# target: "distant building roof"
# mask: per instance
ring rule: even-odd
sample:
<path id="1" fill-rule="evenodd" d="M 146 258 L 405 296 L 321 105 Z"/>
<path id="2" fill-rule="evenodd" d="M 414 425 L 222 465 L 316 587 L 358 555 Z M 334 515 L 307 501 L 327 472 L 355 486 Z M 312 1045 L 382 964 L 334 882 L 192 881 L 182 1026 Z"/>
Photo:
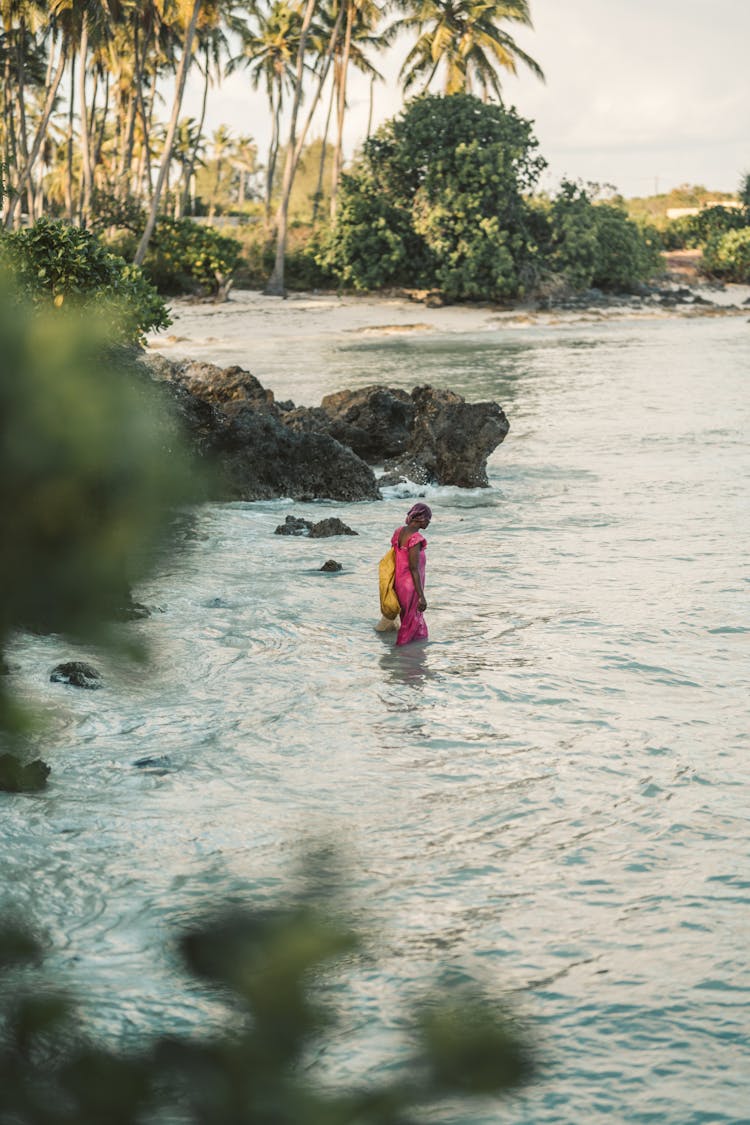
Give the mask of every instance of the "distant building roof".
<path id="1" fill-rule="evenodd" d="M 723 207 L 729 209 L 742 209 L 743 204 L 735 200 L 708 200 L 699 206 L 678 208 L 668 208 L 666 212 L 667 219 L 674 220 L 699 214 L 702 210 L 717 207 Z"/>

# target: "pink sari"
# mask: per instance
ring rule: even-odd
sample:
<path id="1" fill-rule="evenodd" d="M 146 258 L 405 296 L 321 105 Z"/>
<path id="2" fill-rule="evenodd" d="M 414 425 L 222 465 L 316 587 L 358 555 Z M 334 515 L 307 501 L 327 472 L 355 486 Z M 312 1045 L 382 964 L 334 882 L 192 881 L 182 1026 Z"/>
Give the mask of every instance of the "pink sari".
<path id="1" fill-rule="evenodd" d="M 417 544 L 421 544 L 418 563 L 419 573 L 423 588 L 425 581 L 425 557 L 426 539 L 418 532 L 413 533 L 406 541 L 403 547 L 399 546 L 399 536 L 403 528 L 399 528 L 394 532 L 391 542 L 395 550 L 395 591 L 401 607 L 401 623 L 395 645 L 403 645 L 418 640 L 425 640 L 428 636 L 428 630 L 423 614 L 418 608 L 418 596 L 409 566 L 409 549 Z"/>

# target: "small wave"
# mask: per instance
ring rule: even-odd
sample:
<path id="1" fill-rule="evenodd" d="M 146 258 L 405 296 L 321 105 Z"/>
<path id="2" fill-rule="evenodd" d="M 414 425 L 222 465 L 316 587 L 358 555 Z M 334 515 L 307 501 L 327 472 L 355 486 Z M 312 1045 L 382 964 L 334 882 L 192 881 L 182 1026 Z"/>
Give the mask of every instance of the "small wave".
<path id="1" fill-rule="evenodd" d="M 381 490 L 384 500 L 393 500 L 419 498 L 457 508 L 495 507 L 500 505 L 504 498 L 502 492 L 494 487 L 467 489 L 449 485 L 432 485 L 418 484 L 407 479 L 395 485 L 384 486 Z"/>

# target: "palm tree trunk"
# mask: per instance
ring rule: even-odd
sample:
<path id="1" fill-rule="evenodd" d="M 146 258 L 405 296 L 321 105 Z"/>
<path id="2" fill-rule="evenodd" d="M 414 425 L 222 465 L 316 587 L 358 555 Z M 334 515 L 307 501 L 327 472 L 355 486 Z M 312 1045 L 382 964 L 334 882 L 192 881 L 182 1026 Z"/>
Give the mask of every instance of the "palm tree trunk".
<path id="1" fill-rule="evenodd" d="M 72 51 L 70 65 L 70 94 L 66 146 L 65 204 L 68 221 L 72 224 L 74 216 L 73 211 L 73 128 L 76 83 L 75 79 L 76 69 L 76 52 Z"/>
<path id="2" fill-rule="evenodd" d="M 96 171 L 101 163 L 101 156 L 108 114 L 110 93 L 110 75 L 108 70 L 105 70 L 105 81 L 104 104 L 102 111 L 101 124 L 97 131 L 93 159 L 93 167 L 94 177 L 96 180 Z"/>
<path id="3" fill-rule="evenodd" d="M 369 102 L 367 128 L 366 137 L 369 138 L 372 132 L 372 126 L 374 106 L 374 88 L 376 77 L 373 73 L 370 79 Z"/>
<path id="4" fill-rule="evenodd" d="M 280 117 L 282 105 L 283 93 L 280 80 L 274 102 L 273 86 L 271 92 L 272 126 L 272 131 L 267 164 L 265 183 L 265 221 L 266 231 L 270 230 L 271 222 L 271 213 L 273 186 L 280 139 Z"/>
<path id="5" fill-rule="evenodd" d="M 6 228 L 11 229 L 15 222 L 15 216 L 22 193 L 30 179 L 33 170 L 46 135 L 57 94 L 67 61 L 67 44 L 63 41 L 61 46 L 58 64 L 47 90 L 47 96 L 28 159 L 13 188 L 9 194 L 9 198 L 5 221 Z"/>
<path id="6" fill-rule="evenodd" d="M 310 24 L 314 11 L 316 0 L 307 0 L 301 28 L 297 59 L 296 78 L 290 124 L 289 138 L 286 155 L 281 197 L 276 217 L 277 240 L 274 267 L 264 291 L 270 295 L 285 296 L 284 273 L 289 203 L 295 174 L 306 136 L 326 78 L 340 24 L 338 20 L 331 38 L 325 67 L 320 75 L 316 92 L 303 128 L 297 137 L 297 121 L 302 93 L 302 80 L 304 68 L 304 58 Z"/>
<path id="7" fill-rule="evenodd" d="M 322 141 L 321 146 L 321 151 L 316 188 L 313 199 L 313 205 L 311 223 L 313 227 L 316 225 L 318 213 L 322 201 L 323 191 L 323 183 L 325 168 L 325 163 L 327 148 L 327 143 L 336 89 L 335 83 L 332 82 L 331 91 Z"/>
<path id="8" fill-rule="evenodd" d="M 184 180 L 184 192 L 182 200 L 182 213 L 186 213 L 190 202 L 190 191 L 199 148 L 205 122 L 209 81 L 209 52 L 207 44 L 204 49 L 205 76 L 200 117 L 196 134 L 196 140 L 189 158 Z"/>
<path id="9" fill-rule="evenodd" d="M 191 16 L 184 36 L 182 55 L 178 69 L 172 113 L 168 128 L 163 155 L 144 232 L 136 252 L 134 263 L 140 266 L 143 262 L 155 225 L 159 205 L 169 167 L 176 130 L 191 58 L 191 50 L 197 22 L 203 0 L 193 0 Z"/>
<path id="10" fill-rule="evenodd" d="M 88 18 L 84 10 L 79 48 L 80 61 L 79 74 L 79 98 L 81 129 L 82 185 L 80 215 L 81 225 L 86 226 L 89 218 L 92 184 L 92 173 L 88 110 L 86 102 L 86 64 L 88 52 Z"/>
<path id="11" fill-rule="evenodd" d="M 351 45 L 352 30 L 354 15 L 354 3 L 349 0 L 347 7 L 347 20 L 343 52 L 338 71 L 337 126 L 337 137 L 333 161 L 330 209 L 331 218 L 335 218 L 338 188 L 343 161 L 343 135 L 346 101 L 347 72 Z"/>
<path id="12" fill-rule="evenodd" d="M 138 110 L 140 116 L 143 136 L 143 145 L 140 157 L 138 183 L 142 183 L 144 167 L 149 195 L 151 190 L 152 180 L 152 174 L 150 154 L 150 124 L 146 112 L 143 94 L 144 65 L 147 52 L 147 44 L 145 44 L 142 54 L 139 48 L 137 20 L 134 26 L 134 57 L 135 79 L 134 84 Z"/>

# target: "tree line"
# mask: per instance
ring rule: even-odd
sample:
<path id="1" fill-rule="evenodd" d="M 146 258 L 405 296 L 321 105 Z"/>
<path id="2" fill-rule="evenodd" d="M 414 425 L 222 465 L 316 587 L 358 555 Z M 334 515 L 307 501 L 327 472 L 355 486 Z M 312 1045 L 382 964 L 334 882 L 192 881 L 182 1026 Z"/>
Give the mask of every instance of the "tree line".
<path id="1" fill-rule="evenodd" d="M 169 200 L 176 219 L 184 212 L 200 155 L 209 94 L 227 73 L 246 72 L 249 87 L 265 91 L 271 127 L 262 188 L 265 218 L 277 245 L 269 291 L 283 292 L 289 201 L 296 172 L 316 111 L 324 112 L 326 123 L 321 168 L 330 135 L 330 209 L 335 214 L 343 164 L 343 136 L 352 71 L 358 70 L 377 83 L 379 58 L 402 32 L 408 48 L 400 74 L 404 92 L 415 93 L 441 84 L 445 93 L 476 92 L 486 101 L 500 96 L 500 73 L 523 64 L 542 77 L 540 66 L 518 46 L 508 28 L 532 23 L 528 0 L 213 0 L 1 0 L 0 73 L 3 112 L 0 127 L 0 151 L 7 191 L 1 218 L 6 229 L 17 227 L 25 214 L 31 222 L 54 207 L 71 224 L 89 227 L 99 208 L 136 206 L 146 214 L 133 260 L 142 264 L 159 214 Z M 200 118 L 192 122 L 181 116 L 186 84 L 197 74 L 202 85 Z M 239 193 L 256 167 L 251 136 L 242 138 L 245 168 L 239 168 Z"/>

